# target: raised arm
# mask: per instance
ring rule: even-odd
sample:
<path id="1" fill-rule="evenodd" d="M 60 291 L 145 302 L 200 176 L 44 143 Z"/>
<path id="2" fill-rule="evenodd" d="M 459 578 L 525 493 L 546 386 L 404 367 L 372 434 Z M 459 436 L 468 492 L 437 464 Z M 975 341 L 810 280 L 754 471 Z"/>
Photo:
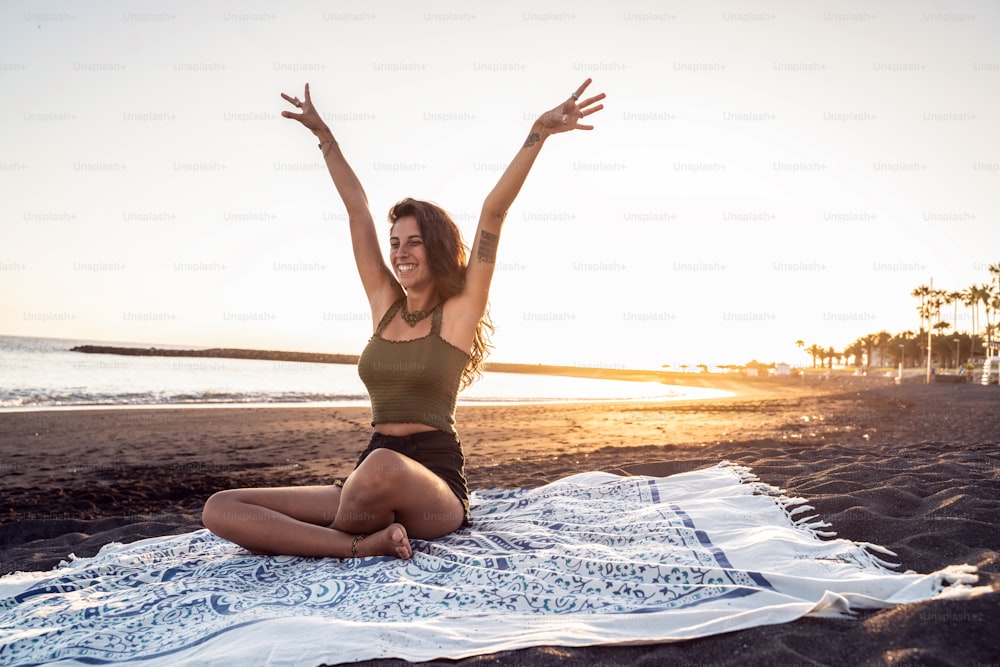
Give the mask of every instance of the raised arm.
<path id="1" fill-rule="evenodd" d="M 305 86 L 304 102 L 282 93 L 282 98 L 300 109 L 302 113 L 282 112 L 283 117 L 299 121 L 317 137 L 330 175 L 347 211 L 356 265 L 371 306 L 374 320 L 380 318 L 388 305 L 402 294 L 402 290 L 385 261 L 380 250 L 377 234 L 367 197 L 359 180 L 345 158 L 330 129 L 322 119 L 312 102 L 308 82 Z"/>
<path id="2" fill-rule="evenodd" d="M 603 104 L 594 105 L 605 97 L 604 92 L 580 101 L 581 96 L 592 81 L 588 78 L 566 101 L 541 115 L 533 124 L 526 139 L 484 202 L 467 271 L 466 287 L 464 296 L 469 309 L 484 313 L 495 264 L 497 247 L 502 224 L 509 208 L 515 200 L 547 136 L 576 129 L 592 130 L 594 126 L 579 124 L 583 118 L 603 109 Z"/>

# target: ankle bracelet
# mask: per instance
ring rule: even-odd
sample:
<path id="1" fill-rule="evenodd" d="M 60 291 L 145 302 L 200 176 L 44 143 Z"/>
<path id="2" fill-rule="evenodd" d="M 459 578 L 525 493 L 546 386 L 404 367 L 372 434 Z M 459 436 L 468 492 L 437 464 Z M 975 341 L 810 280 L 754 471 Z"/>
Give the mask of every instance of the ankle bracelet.
<path id="1" fill-rule="evenodd" d="M 365 535 L 356 535 L 352 541 L 351 548 L 351 552 L 352 558 L 357 558 L 356 547 L 358 541 L 364 539 Z"/>

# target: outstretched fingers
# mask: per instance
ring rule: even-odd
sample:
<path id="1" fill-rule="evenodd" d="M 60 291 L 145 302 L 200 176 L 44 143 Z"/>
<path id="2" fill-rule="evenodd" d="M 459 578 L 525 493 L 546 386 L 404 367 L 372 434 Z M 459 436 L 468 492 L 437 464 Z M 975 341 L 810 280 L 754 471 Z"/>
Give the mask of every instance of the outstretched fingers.
<path id="1" fill-rule="evenodd" d="M 591 84 L 592 80 L 591 78 L 587 78 L 576 90 L 571 96 L 574 101 L 578 101 L 588 86 Z"/>
<path id="2" fill-rule="evenodd" d="M 308 82 L 305 86 L 305 102 L 301 101 L 297 96 L 293 97 L 282 92 L 280 94 L 283 99 L 298 109 L 302 110 L 302 113 L 296 113 L 289 111 L 283 111 L 282 116 L 290 119 L 301 120 L 302 116 L 306 113 L 307 107 L 311 107 L 311 100 Z"/>
<path id="3" fill-rule="evenodd" d="M 579 120 L 604 108 L 603 104 L 594 105 L 602 100 L 606 97 L 605 93 L 600 93 L 582 100 L 580 99 L 585 91 L 592 82 L 592 78 L 587 78 L 576 90 L 571 96 L 569 103 L 574 107 L 579 116 L 577 120 L 573 125 L 573 129 L 589 130 L 593 130 L 595 126 L 580 124 Z"/>
<path id="4" fill-rule="evenodd" d="M 280 113 L 285 118 L 300 120 L 304 113 L 295 113 L 287 110 Z M 299 102 L 297 97 L 293 98 L 285 93 L 281 93 L 281 97 L 294 106 L 299 107 L 301 103 Z"/>

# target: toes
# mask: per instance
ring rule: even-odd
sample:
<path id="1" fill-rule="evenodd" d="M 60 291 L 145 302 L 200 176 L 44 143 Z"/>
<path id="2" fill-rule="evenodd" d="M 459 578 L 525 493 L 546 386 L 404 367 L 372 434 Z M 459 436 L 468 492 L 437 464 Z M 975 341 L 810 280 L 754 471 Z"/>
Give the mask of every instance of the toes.
<path id="1" fill-rule="evenodd" d="M 397 555 L 403 559 L 408 559 L 412 554 L 407 534 L 404 527 L 397 524 L 391 534 L 391 538 L 394 544 Z"/>

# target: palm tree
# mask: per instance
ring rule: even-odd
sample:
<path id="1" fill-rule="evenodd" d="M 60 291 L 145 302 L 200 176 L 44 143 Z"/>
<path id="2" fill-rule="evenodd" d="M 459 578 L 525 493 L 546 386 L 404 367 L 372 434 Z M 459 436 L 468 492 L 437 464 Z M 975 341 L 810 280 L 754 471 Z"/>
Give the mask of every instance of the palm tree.
<path id="1" fill-rule="evenodd" d="M 991 341 L 993 336 L 998 333 L 998 330 L 1000 330 L 1000 323 L 992 323 L 994 324 L 989 324 L 985 327 L 984 332 L 986 336 L 988 341 Z"/>
<path id="2" fill-rule="evenodd" d="M 1000 322 L 990 324 L 990 313 L 996 313 L 1000 308 L 1000 292 L 994 293 L 988 291 L 988 297 L 984 300 L 987 319 L 987 327 L 986 331 L 988 344 L 992 343 L 993 334 Z M 993 356 L 991 352 L 987 356 Z"/>
<path id="3" fill-rule="evenodd" d="M 928 329 L 936 328 L 935 320 L 939 320 L 941 308 L 945 303 L 945 299 L 947 294 L 946 290 L 929 289 L 927 293 L 926 298 L 920 308 L 922 322 L 926 319 Z"/>
<path id="4" fill-rule="evenodd" d="M 1000 263 L 996 263 L 988 266 L 988 270 L 991 275 L 995 277 L 997 288 L 997 292 L 992 292 L 992 287 L 985 284 L 982 287 L 986 293 L 981 295 L 985 308 L 987 319 L 987 328 L 986 332 L 988 344 L 992 342 L 993 329 L 990 328 L 990 311 L 996 312 L 1000 307 Z M 988 357 L 992 358 L 992 347 L 987 353 Z"/>
<path id="5" fill-rule="evenodd" d="M 866 355 L 866 360 L 865 365 L 866 371 L 870 369 L 872 362 L 874 346 L 876 345 L 878 337 L 876 334 L 868 334 L 860 339 L 860 341 L 864 347 Z"/>
<path id="6" fill-rule="evenodd" d="M 927 361 L 928 383 L 930 380 L 931 360 L 930 356 L 933 355 L 933 348 L 932 333 L 935 328 L 940 330 L 947 327 L 940 327 L 940 314 L 941 308 L 944 304 L 944 299 L 947 291 L 939 289 L 931 289 L 926 304 L 926 310 L 928 329 L 928 343 L 930 352 Z M 939 320 L 935 324 L 934 320 Z"/>
<path id="7" fill-rule="evenodd" d="M 921 358 L 922 344 L 924 339 L 918 334 L 908 330 L 903 332 L 899 335 L 900 343 L 904 346 L 903 355 L 904 357 L 903 362 L 907 358 L 914 360 Z M 911 365 L 920 365 L 911 363 Z"/>
<path id="8" fill-rule="evenodd" d="M 861 367 L 861 357 L 864 352 L 864 345 L 860 340 L 856 340 L 844 349 L 844 355 L 854 356 L 854 363 L 855 367 Z"/>
<path id="9" fill-rule="evenodd" d="M 963 293 L 963 304 L 970 308 L 972 324 L 972 333 L 973 339 L 977 334 L 978 305 L 979 303 L 979 287 L 974 284 L 966 289 Z"/>
<path id="10" fill-rule="evenodd" d="M 996 263 L 988 266 L 988 270 L 990 274 L 994 276 L 996 280 L 998 290 L 1000 290 L 1000 263 Z"/>
<path id="11" fill-rule="evenodd" d="M 957 308 L 958 304 L 963 298 L 963 293 L 958 291 L 952 291 L 945 294 L 946 303 L 953 305 L 953 327 L 955 332 L 958 331 Z"/>
<path id="12" fill-rule="evenodd" d="M 952 365 L 951 360 L 956 351 L 956 347 L 952 340 L 954 336 L 947 335 L 946 330 L 950 327 L 950 323 L 943 321 L 939 321 L 933 327 L 934 331 L 933 348 L 932 356 L 939 368 L 947 368 Z"/>
<path id="13" fill-rule="evenodd" d="M 894 365 L 898 365 L 904 362 L 907 355 L 907 351 L 913 338 L 912 332 L 906 331 L 891 337 L 888 341 L 886 341 L 883 354 L 888 354 L 892 357 Z M 911 355 L 915 356 L 914 350 L 910 350 Z"/>
<path id="14" fill-rule="evenodd" d="M 891 334 L 884 330 L 883 330 L 874 335 L 874 346 L 879 349 L 880 366 L 885 366 L 886 350 L 886 345 L 892 338 Z"/>
<path id="15" fill-rule="evenodd" d="M 921 304 L 919 308 L 921 319 L 921 329 L 923 329 L 923 324 L 925 317 L 925 306 L 926 298 L 931 295 L 932 289 L 926 285 L 920 285 L 911 292 L 911 296 L 921 298 Z"/>
<path id="16" fill-rule="evenodd" d="M 992 320 L 991 315 L 996 309 L 993 305 L 996 299 L 996 295 L 992 291 L 992 286 L 987 283 L 981 285 L 979 289 L 979 300 L 983 303 L 986 320 L 986 326 L 985 330 L 988 343 L 992 341 Z"/>
<path id="17" fill-rule="evenodd" d="M 812 367 L 815 368 L 816 366 L 816 361 L 818 356 L 822 355 L 823 351 L 823 348 L 815 344 L 813 344 L 804 351 L 808 353 L 812 356 Z"/>

